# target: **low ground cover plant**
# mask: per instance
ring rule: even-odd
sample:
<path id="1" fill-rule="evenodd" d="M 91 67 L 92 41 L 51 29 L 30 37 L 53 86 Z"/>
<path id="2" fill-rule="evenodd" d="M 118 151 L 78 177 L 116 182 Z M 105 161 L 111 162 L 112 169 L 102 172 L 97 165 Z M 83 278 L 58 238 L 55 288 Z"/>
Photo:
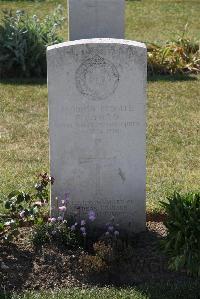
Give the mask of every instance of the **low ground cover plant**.
<path id="1" fill-rule="evenodd" d="M 0 239 L 6 242 L 11 242 L 18 238 L 21 227 L 30 227 L 30 237 L 29 239 L 34 246 L 36 250 L 42 250 L 43 246 L 55 246 L 59 249 L 63 250 L 73 250 L 75 254 L 77 252 L 82 252 L 78 263 L 85 273 L 90 274 L 95 272 L 99 273 L 108 272 L 112 269 L 112 265 L 118 262 L 124 254 L 125 247 L 121 248 L 123 243 L 120 239 L 119 224 L 117 224 L 113 216 L 101 229 L 95 226 L 96 215 L 95 211 L 90 210 L 84 218 L 81 215 L 79 205 L 75 210 L 72 216 L 68 215 L 68 206 L 70 199 L 69 193 L 66 193 L 62 199 L 55 198 L 57 210 L 53 212 L 55 216 L 48 217 L 48 213 L 47 208 L 49 200 L 49 192 L 48 185 L 54 183 L 54 178 L 45 173 L 39 175 L 37 183 L 35 184 L 33 192 L 26 193 L 22 191 L 12 191 L 4 202 L 5 209 L 8 211 L 0 221 Z"/>
<path id="2" fill-rule="evenodd" d="M 19 232 L 19 228 L 23 226 L 29 226 L 37 224 L 41 224 L 45 221 L 46 213 L 49 197 L 48 185 L 54 183 L 54 178 L 47 175 L 47 173 L 39 174 L 37 183 L 35 184 L 33 192 L 27 193 L 23 191 L 16 190 L 11 192 L 7 197 L 8 198 L 4 201 L 4 205 L 7 212 L 5 216 L 0 218 L 0 237 L 5 241 L 11 241 L 18 236 Z"/>
<path id="3" fill-rule="evenodd" d="M 168 41 L 164 45 L 154 44 L 147 44 L 148 54 L 148 71 L 149 75 L 153 75 L 157 74 L 164 75 L 189 74 L 196 74 L 200 73 L 200 43 L 186 36 L 186 32 L 187 26 L 183 33 L 175 39 Z"/>
<path id="4" fill-rule="evenodd" d="M 85 249 L 90 249 L 97 240 L 104 237 L 110 242 L 118 238 L 119 234 L 119 225 L 115 223 L 115 219 L 113 216 L 110 220 L 102 229 L 97 228 L 94 224 L 96 217 L 96 213 L 92 210 L 88 211 L 88 215 L 83 218 L 80 212 L 81 207 L 77 206 L 77 207 L 72 215 L 68 215 L 67 210 L 70 199 L 69 193 L 65 193 L 62 199 L 55 198 L 56 205 L 56 210 L 52 216 L 48 217 L 49 189 L 49 185 L 54 183 L 54 178 L 49 176 L 46 172 L 38 175 L 38 180 L 34 187 L 33 191 L 28 193 L 19 190 L 13 191 L 9 194 L 4 202 L 4 206 L 7 211 L 8 212 L 0 217 L 0 237 L 5 241 L 9 242 L 18 236 L 20 227 L 28 226 L 32 227 L 31 241 L 36 246 L 42 246 L 47 244 L 51 244 L 65 246 L 68 248 L 77 248 L 81 247 Z"/>
<path id="5" fill-rule="evenodd" d="M 48 186 L 54 182 L 54 178 L 45 173 L 39 175 L 37 183 L 35 184 L 33 192 L 14 191 L 10 193 L 4 203 L 8 212 L 4 216 L 0 218 L 0 238 L 4 241 L 9 242 L 18 237 L 21 227 L 27 226 L 31 227 L 31 241 L 34 246 L 38 248 L 48 245 L 55 245 L 59 248 L 64 248 L 76 251 L 82 248 L 82 253 L 79 259 L 79 263 L 84 272 L 88 274 L 96 273 L 111 273 L 120 265 L 127 265 L 134 257 L 134 236 L 127 234 L 120 230 L 119 225 L 114 217 L 100 229 L 95 226 L 96 212 L 91 209 L 84 218 L 80 212 L 80 206 L 76 208 L 73 215 L 68 215 L 68 206 L 70 199 L 69 193 L 66 193 L 62 199 L 56 198 L 57 211 L 54 211 L 54 216 L 48 217 L 49 190 Z M 169 265 L 171 269 L 176 271 L 183 270 L 195 276 L 200 276 L 200 193 L 188 193 L 184 195 L 175 192 L 172 196 L 168 197 L 168 202 L 160 202 L 165 209 L 166 215 L 165 225 L 167 229 L 167 235 L 162 241 L 162 248 L 169 258 Z"/>
<path id="6" fill-rule="evenodd" d="M 3 11 L 4 15 L 0 27 L 0 77 L 42 77 L 46 76 L 46 47 L 63 41 L 62 37 L 59 36 L 58 31 L 64 20 L 64 18 L 62 14 L 63 10 L 61 6 L 58 6 L 56 10 L 52 14 L 47 16 L 41 21 L 36 15 L 31 16 L 27 13 L 25 11 L 19 10 L 15 12 L 6 10 Z"/>
<path id="7" fill-rule="evenodd" d="M 168 203 L 164 202 L 160 203 L 164 206 L 167 216 L 167 219 L 165 223 L 168 231 L 167 237 L 162 243 L 165 252 L 170 258 L 170 268 L 174 270 L 186 270 L 188 274 L 191 274 L 196 276 L 200 276 L 200 193 L 189 193 L 182 195 L 179 193 L 175 192 L 172 196 L 168 197 Z"/>

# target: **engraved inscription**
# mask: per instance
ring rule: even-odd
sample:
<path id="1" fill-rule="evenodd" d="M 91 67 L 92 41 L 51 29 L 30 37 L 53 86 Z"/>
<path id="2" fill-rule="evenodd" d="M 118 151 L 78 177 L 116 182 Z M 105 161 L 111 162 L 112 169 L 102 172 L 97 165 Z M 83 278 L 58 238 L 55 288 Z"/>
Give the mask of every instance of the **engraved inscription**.
<path id="1" fill-rule="evenodd" d="M 78 207 L 83 215 L 87 215 L 87 214 L 89 210 L 95 210 L 97 217 L 106 216 L 110 217 L 113 216 L 119 217 L 117 216 L 125 216 L 129 213 L 130 209 L 130 206 L 133 206 L 133 199 L 127 198 L 123 195 L 119 195 L 118 199 L 113 198 L 109 198 L 105 196 L 103 197 L 95 197 L 91 200 L 84 200 L 80 203 L 82 203 L 81 207 L 79 202 L 75 203 L 72 203 L 72 208 L 75 212 L 76 211 Z"/>
<path id="2" fill-rule="evenodd" d="M 115 157 L 103 157 L 100 152 L 99 145 L 101 143 L 101 139 L 95 139 L 95 153 L 93 157 L 87 157 L 79 158 L 79 163 L 81 164 L 90 163 L 94 164 L 95 168 L 95 192 L 94 197 L 96 201 L 98 198 L 102 198 L 104 197 L 101 190 L 102 190 L 101 185 L 101 167 L 102 161 L 114 161 L 115 159 Z"/>
<path id="3" fill-rule="evenodd" d="M 102 104 L 102 102 L 95 102 L 97 103 L 86 104 L 82 104 L 68 105 L 65 109 L 65 114 L 71 116 L 66 118 L 69 120 L 66 123 L 66 129 L 74 129 L 96 134 L 107 134 L 118 135 L 126 130 L 130 130 L 137 129 L 141 124 L 139 120 L 143 109 L 143 105 L 127 103 L 123 105 L 115 104 L 110 105 L 108 104 Z M 73 117 L 73 121 L 70 121 L 70 117 Z"/>
<path id="4" fill-rule="evenodd" d="M 85 60 L 78 68 L 75 75 L 76 86 L 79 92 L 86 97 L 91 100 L 95 101 L 104 100 L 114 93 L 118 85 L 119 81 L 119 74 L 115 65 L 111 62 L 97 55 L 93 57 Z"/>

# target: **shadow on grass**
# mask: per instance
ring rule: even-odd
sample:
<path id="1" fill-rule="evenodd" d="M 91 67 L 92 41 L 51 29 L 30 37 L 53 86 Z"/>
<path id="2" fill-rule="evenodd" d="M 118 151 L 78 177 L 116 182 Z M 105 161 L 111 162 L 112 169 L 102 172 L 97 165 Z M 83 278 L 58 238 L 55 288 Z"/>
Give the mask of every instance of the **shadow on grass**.
<path id="1" fill-rule="evenodd" d="M 182 81 L 196 81 L 198 80 L 196 76 L 182 75 L 148 75 L 147 78 L 148 82 L 165 81 L 171 82 Z"/>
<path id="2" fill-rule="evenodd" d="M 135 289 L 144 296 L 144 299 L 148 298 L 149 299 L 170 299 L 174 298 L 179 299 L 199 299 L 200 297 L 200 281 L 196 279 L 190 279 L 187 281 L 179 281 L 177 282 L 173 280 L 165 281 L 161 281 L 154 284 L 150 283 L 144 285 L 138 286 Z"/>
<path id="3" fill-rule="evenodd" d="M 135 235 L 132 247 L 124 247 L 122 254 L 123 259 L 120 261 L 116 260 L 108 272 L 100 273 L 93 273 L 86 278 L 87 283 L 91 285 L 100 287 L 107 286 L 112 286 L 118 288 L 138 288 L 142 290 L 147 284 L 148 286 L 150 281 L 152 285 L 156 284 L 159 286 L 160 282 L 163 282 L 164 286 L 168 281 L 179 283 L 184 282 L 188 283 L 191 279 L 183 272 L 178 272 L 170 271 L 168 267 L 168 259 L 165 254 L 161 251 L 160 244 L 160 240 L 164 238 L 165 235 L 163 231 L 164 228 L 159 221 L 155 224 L 155 220 L 152 227 L 144 232 Z M 160 232 L 153 231 L 154 227 Z M 162 219 L 156 219 L 160 221 Z M 154 298 L 153 296 L 148 298 Z"/>
<path id="4" fill-rule="evenodd" d="M 147 80 L 148 82 L 165 81 L 171 82 L 182 81 L 196 81 L 199 79 L 195 76 L 183 75 L 149 75 L 147 76 Z M 46 85 L 47 83 L 47 79 L 45 78 L 13 78 L 11 79 L 2 79 L 1 78 L 0 83 L 7 85 L 5 84 L 12 85 Z M 137 0 L 128 0 L 131 1 L 139 1 Z"/>
<path id="5" fill-rule="evenodd" d="M 11 79 L 1 79 L 0 82 L 1 84 L 16 85 L 46 85 L 47 83 L 47 79 L 45 78 L 13 78 Z"/>

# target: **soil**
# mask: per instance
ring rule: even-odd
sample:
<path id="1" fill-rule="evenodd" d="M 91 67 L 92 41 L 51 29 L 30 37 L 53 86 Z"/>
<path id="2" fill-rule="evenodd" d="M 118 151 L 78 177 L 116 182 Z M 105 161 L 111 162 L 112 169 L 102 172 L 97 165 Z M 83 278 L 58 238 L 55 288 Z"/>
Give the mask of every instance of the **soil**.
<path id="1" fill-rule="evenodd" d="M 48 246 L 38 250 L 33 247 L 29 241 L 30 228 L 25 228 L 21 229 L 21 233 L 19 239 L 11 244 L 7 245 L 0 242 L 0 265 L 3 263 L 6 269 L 0 269 L 0 292 L 5 291 L 18 291 L 63 288 L 74 286 L 79 286 L 83 287 L 94 283 L 99 284 L 132 285 L 148 282 L 171 281 L 186 281 L 190 279 L 184 272 L 179 273 L 168 270 L 168 261 L 159 248 L 159 240 L 166 236 L 167 231 L 163 223 L 158 221 L 148 221 L 146 231 L 135 236 L 135 242 L 130 254 L 125 253 L 126 257 L 126 262 L 122 264 L 116 264 L 110 273 L 89 276 L 84 274 L 79 264 L 80 250 L 75 252 L 68 250 L 62 250 L 52 246 Z"/>

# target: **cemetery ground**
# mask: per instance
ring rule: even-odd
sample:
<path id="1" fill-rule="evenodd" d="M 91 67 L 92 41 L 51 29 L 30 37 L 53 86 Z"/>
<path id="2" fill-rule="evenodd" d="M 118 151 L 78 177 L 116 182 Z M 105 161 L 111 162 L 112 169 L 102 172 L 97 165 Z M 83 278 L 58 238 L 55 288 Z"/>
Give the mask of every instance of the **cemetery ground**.
<path id="1" fill-rule="evenodd" d="M 81 283 L 80 274 L 75 265 L 76 257 L 72 252 L 66 255 L 54 248 L 44 250 L 42 254 L 34 251 L 28 242 L 28 228 L 21 231 L 22 238 L 11 246 L 7 247 L 1 244 L 0 258 L 5 257 L 7 262 L 13 272 L 5 274 L 5 284 L 10 291 L 15 285 L 18 292 L 33 288 L 36 290 L 54 287 L 61 290 L 55 292 L 41 291 L 40 296 L 36 293 L 21 295 L 18 298 L 98 298 L 200 298 L 200 286 L 198 281 L 190 277 L 186 277 L 185 273 L 177 273 L 169 271 L 166 266 L 166 259 L 157 248 L 158 241 L 166 235 L 166 230 L 162 223 L 163 217 L 163 211 L 158 202 L 176 190 L 181 192 L 192 191 L 199 191 L 199 178 L 200 112 L 199 105 L 200 93 L 199 86 L 200 76 L 185 77 L 155 76 L 148 79 L 147 139 L 147 207 L 148 231 L 142 234 L 137 241 L 136 255 L 139 261 L 138 272 L 128 279 L 123 277 L 109 277 L 111 287 L 102 287 L 102 281 L 98 281 L 98 287 L 88 282 Z M 3 80 L 0 85 L 0 97 L 1 101 L 0 114 L 0 158 L 1 180 L 0 197 L 4 198 L 11 191 L 17 189 L 24 189 L 29 190 L 32 186 L 38 173 L 48 170 L 48 129 L 47 88 L 45 80 L 16 80 Z M 126 1 L 126 38 L 135 40 L 152 42 L 158 40 L 165 41 L 175 33 L 183 29 L 184 25 L 189 22 L 189 35 L 199 40 L 199 19 L 200 3 L 196 1 L 130 1 Z M 0 8 L 26 9 L 41 16 L 48 14 L 58 4 L 52 1 L 46 2 L 9 2 L 1 1 Z M 131 284 L 130 280 L 135 282 L 134 286 L 121 288 L 122 286 Z M 143 260 L 150 260 L 151 263 L 144 265 Z M 63 36 L 67 35 L 66 27 L 62 32 Z M 4 298 L 13 298 L 12 294 Z M 65 8 L 65 1 L 60 2 Z M 71 287 L 64 291 L 63 287 Z M 0 285 L 2 277 L 0 272 Z M 1 205 L 0 211 L 4 212 Z M 67 269 L 63 272 L 65 265 Z"/>

